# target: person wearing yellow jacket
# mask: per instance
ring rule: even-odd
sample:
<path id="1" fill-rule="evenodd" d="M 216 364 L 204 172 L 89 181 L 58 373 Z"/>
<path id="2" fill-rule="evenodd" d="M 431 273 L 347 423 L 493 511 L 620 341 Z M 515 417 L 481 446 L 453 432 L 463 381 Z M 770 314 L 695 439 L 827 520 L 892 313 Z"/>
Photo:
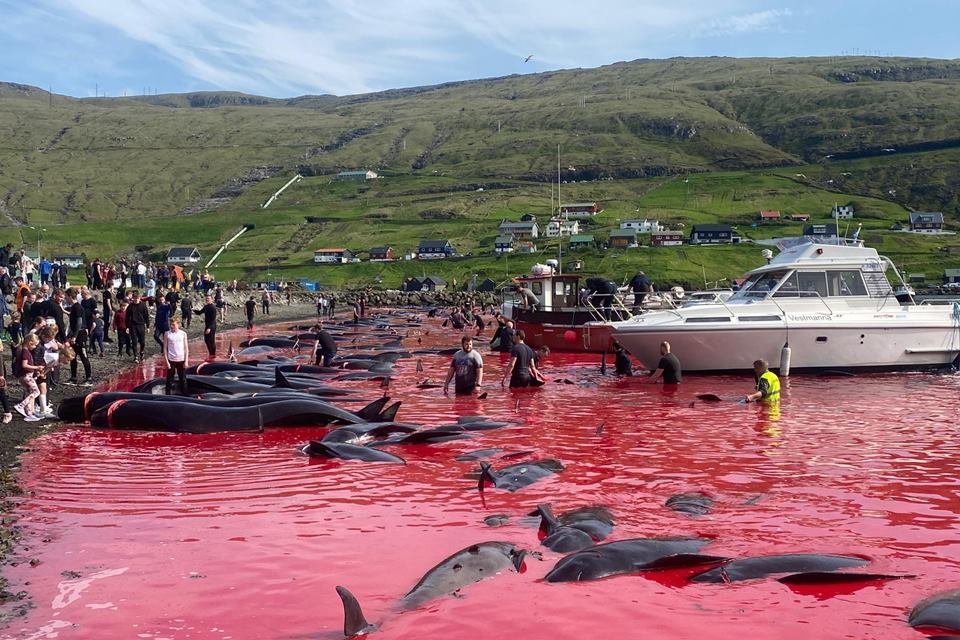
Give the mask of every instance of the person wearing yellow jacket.
<path id="1" fill-rule="evenodd" d="M 753 367 L 756 379 L 756 391 L 744 397 L 747 402 L 765 400 L 779 400 L 780 396 L 780 382 L 778 377 L 768 369 L 769 365 L 765 360 L 760 359 L 753 362 Z"/>

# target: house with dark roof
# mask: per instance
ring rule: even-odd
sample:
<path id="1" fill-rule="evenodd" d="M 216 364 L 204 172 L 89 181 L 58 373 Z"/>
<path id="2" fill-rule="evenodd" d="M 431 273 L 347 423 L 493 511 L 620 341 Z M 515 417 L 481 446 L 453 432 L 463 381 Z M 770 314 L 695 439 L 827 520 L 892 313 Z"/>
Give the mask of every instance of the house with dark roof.
<path id="1" fill-rule="evenodd" d="M 478 292 L 494 292 L 496 289 L 496 282 L 489 278 L 486 278 L 481 282 L 477 285 L 475 290 Z"/>
<path id="2" fill-rule="evenodd" d="M 420 279 L 415 277 L 410 277 L 404 281 L 402 288 L 403 291 L 412 292 L 416 292 L 422 290 L 422 283 Z"/>
<path id="3" fill-rule="evenodd" d="M 199 250 L 195 247 L 174 247 L 169 250 L 167 255 L 166 262 L 172 264 L 191 264 L 199 262 L 201 258 Z"/>
<path id="4" fill-rule="evenodd" d="M 836 237 L 838 234 L 837 223 L 814 223 L 805 225 L 803 229 L 803 235 L 813 237 Z"/>
<path id="5" fill-rule="evenodd" d="M 609 246 L 615 248 L 622 248 L 637 247 L 637 233 L 635 229 L 629 228 L 624 229 L 616 229 L 609 232 Z"/>
<path id="6" fill-rule="evenodd" d="M 697 224 L 692 227 L 689 240 L 690 244 L 712 244 L 733 243 L 733 230 L 731 226 L 726 224 Z"/>
<path id="7" fill-rule="evenodd" d="M 369 257 L 370 261 L 391 261 L 395 259 L 395 256 L 392 247 L 388 246 L 377 246 L 379 247 L 374 247 L 369 250 Z"/>
<path id="8" fill-rule="evenodd" d="M 420 259 L 441 259 L 451 257 L 457 252 L 448 240 L 421 240 L 418 247 L 417 256 Z"/>
<path id="9" fill-rule="evenodd" d="M 960 269 L 944 269 L 944 283 L 956 283 L 960 282 Z"/>
<path id="10" fill-rule="evenodd" d="M 510 253 L 514 251 L 514 236 L 510 234 L 498 236 L 495 240 L 495 245 L 494 250 L 495 254 Z"/>
<path id="11" fill-rule="evenodd" d="M 421 290 L 434 292 L 446 289 L 446 281 L 442 278 L 438 276 L 428 276 L 420 280 L 421 284 Z"/>
<path id="12" fill-rule="evenodd" d="M 943 212 L 911 212 L 909 218 L 910 230 L 914 232 L 925 233 L 937 233 L 942 231 L 944 220 Z"/>
<path id="13" fill-rule="evenodd" d="M 539 227 L 536 221 L 525 221 L 515 222 L 503 220 L 498 227 L 498 232 L 502 235 L 512 235 L 518 239 L 534 239 L 538 237 L 539 233 Z"/>

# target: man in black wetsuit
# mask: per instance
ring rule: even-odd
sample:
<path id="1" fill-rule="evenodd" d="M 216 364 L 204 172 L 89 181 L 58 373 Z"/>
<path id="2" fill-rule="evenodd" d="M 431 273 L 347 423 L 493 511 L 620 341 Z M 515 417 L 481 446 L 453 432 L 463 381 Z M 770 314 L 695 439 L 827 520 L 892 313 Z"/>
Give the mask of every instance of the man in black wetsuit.
<path id="1" fill-rule="evenodd" d="M 322 325 L 318 325 L 319 329 L 317 332 L 317 345 L 315 361 L 315 365 L 329 367 L 332 361 L 337 352 L 337 346 L 335 341 L 331 334 L 322 328 Z"/>
<path id="2" fill-rule="evenodd" d="M 632 365 L 629 355 L 619 343 L 614 341 L 615 361 L 615 374 L 618 376 L 633 376 Z"/>
<path id="3" fill-rule="evenodd" d="M 647 294 L 652 293 L 653 289 L 652 284 L 643 271 L 639 271 L 631 280 L 629 284 L 632 290 L 634 296 L 633 313 L 638 314 L 642 312 L 642 305 Z"/>
<path id="4" fill-rule="evenodd" d="M 190 328 L 193 313 L 192 304 L 192 300 L 189 294 L 184 296 L 180 304 L 182 323 L 184 330 L 186 330 Z"/>
<path id="5" fill-rule="evenodd" d="M 592 277 L 587 279 L 585 284 L 588 296 L 595 306 L 599 308 L 604 318 L 610 320 L 614 296 L 617 292 L 617 288 L 615 284 L 606 278 L 598 277 Z"/>
<path id="6" fill-rule="evenodd" d="M 663 341 L 660 346 L 661 357 L 658 363 L 656 370 L 652 372 L 648 378 L 648 382 L 656 382 L 662 378 L 664 384 L 677 384 L 681 382 L 682 376 L 681 366 L 679 360 L 675 355 L 671 353 L 671 348 L 669 342 Z"/>
<path id="7" fill-rule="evenodd" d="M 134 356 L 137 361 L 142 361 L 144 356 L 146 330 L 150 323 L 150 315 L 146 301 L 142 299 L 139 291 L 134 290 L 131 295 L 131 300 L 127 308 L 125 317 L 127 329 L 129 333 L 130 344 L 132 345 Z"/>
<path id="8" fill-rule="evenodd" d="M 216 342 L 215 342 L 217 322 L 217 308 L 214 303 L 213 296 L 208 293 L 204 299 L 205 305 L 199 310 L 194 311 L 202 315 L 204 320 L 204 342 L 207 348 L 209 357 L 212 359 L 216 354 Z"/>
<path id="9" fill-rule="evenodd" d="M 513 343 L 508 364 L 505 370 L 501 385 L 504 386 L 509 375 L 509 384 L 511 388 L 517 387 L 538 386 L 543 384 L 542 376 L 534 363 L 535 354 L 531 348 L 523 342 L 525 337 L 523 330 L 518 330 L 512 337 Z"/>

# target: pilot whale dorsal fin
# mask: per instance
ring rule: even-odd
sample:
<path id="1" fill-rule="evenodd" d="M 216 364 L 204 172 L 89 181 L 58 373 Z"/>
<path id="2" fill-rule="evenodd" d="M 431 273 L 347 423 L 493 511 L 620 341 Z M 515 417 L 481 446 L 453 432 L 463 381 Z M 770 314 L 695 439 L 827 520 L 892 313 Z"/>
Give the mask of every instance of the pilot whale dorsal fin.
<path id="1" fill-rule="evenodd" d="M 341 586 L 337 586 L 336 590 L 343 604 L 344 612 L 344 636 L 351 637 L 366 635 L 377 630 L 377 626 L 370 623 L 365 619 L 359 603 L 355 596 L 347 589 Z"/>
<path id="2" fill-rule="evenodd" d="M 291 386 L 289 381 L 283 373 L 279 367 L 275 367 L 275 388 L 290 388 Z"/>
<path id="3" fill-rule="evenodd" d="M 538 505 L 535 513 L 539 514 L 541 518 L 540 529 L 545 535 L 549 535 L 555 531 L 561 525 L 554 513 L 552 511 L 551 505 L 546 503 Z"/>

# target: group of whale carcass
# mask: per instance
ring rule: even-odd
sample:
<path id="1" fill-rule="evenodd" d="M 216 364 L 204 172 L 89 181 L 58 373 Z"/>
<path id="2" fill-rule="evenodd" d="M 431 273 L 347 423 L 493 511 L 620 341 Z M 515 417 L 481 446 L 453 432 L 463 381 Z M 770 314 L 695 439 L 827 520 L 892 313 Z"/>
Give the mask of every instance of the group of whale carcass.
<path id="1" fill-rule="evenodd" d="M 328 385 L 323 381 L 374 380 L 387 388 L 396 361 L 419 353 L 450 354 L 454 349 L 405 350 L 396 328 L 421 326 L 417 317 L 398 312 L 361 320 L 365 329 L 329 325 L 326 329 L 341 339 L 378 338 L 381 342 L 340 354 L 331 367 L 315 366 L 275 355 L 278 349 L 308 349 L 316 340 L 317 334 L 309 331 L 291 336 L 268 336 L 241 343 L 241 357 L 265 356 L 244 362 L 203 362 L 188 369 L 187 396 L 160 395 L 166 380 L 153 379 L 128 392 L 95 392 L 62 401 L 58 417 L 69 422 L 88 422 L 95 428 L 202 433 L 217 431 L 255 431 L 282 426 L 334 426 L 325 435 L 298 448 L 301 454 L 373 462 L 404 463 L 404 458 L 382 449 L 390 445 L 429 444 L 470 437 L 476 432 L 517 424 L 478 416 L 461 416 L 455 423 L 428 428 L 394 420 L 402 402 L 392 402 L 387 394 L 354 411 L 342 405 L 357 402 L 351 390 Z M 851 571 L 870 564 L 863 556 L 804 553 L 770 555 L 736 559 L 701 553 L 712 540 L 704 537 L 639 538 L 602 542 L 614 531 L 614 518 L 604 506 L 585 506 L 555 516 L 550 504 L 541 504 L 528 516 L 538 516 L 540 544 L 555 552 L 566 553 L 544 577 L 546 583 L 584 581 L 659 570 L 703 567 L 687 579 L 697 583 L 726 583 L 772 576 L 784 584 L 837 583 L 908 578 L 913 576 Z M 530 551 L 508 541 L 489 541 L 469 545 L 431 568 L 398 602 L 400 609 L 411 609 L 507 570 L 520 571 Z M 518 462 L 497 468 L 482 460 L 503 452 L 499 449 L 484 449 L 457 456 L 459 461 L 479 461 L 478 486 L 515 491 L 563 470 L 561 462 L 550 459 Z M 915 605 L 906 619 L 911 627 L 960 634 L 960 589 L 939 593 Z M 363 635 L 378 629 L 363 615 L 359 602 L 347 588 L 335 588 L 343 604 L 345 637 Z M 704 493 L 674 495 L 664 504 L 673 510 L 695 517 L 709 513 L 713 500 Z M 484 519 L 491 526 L 503 525 L 509 517 L 501 513 Z M 502 454 L 501 460 L 524 456 L 530 451 Z"/>

